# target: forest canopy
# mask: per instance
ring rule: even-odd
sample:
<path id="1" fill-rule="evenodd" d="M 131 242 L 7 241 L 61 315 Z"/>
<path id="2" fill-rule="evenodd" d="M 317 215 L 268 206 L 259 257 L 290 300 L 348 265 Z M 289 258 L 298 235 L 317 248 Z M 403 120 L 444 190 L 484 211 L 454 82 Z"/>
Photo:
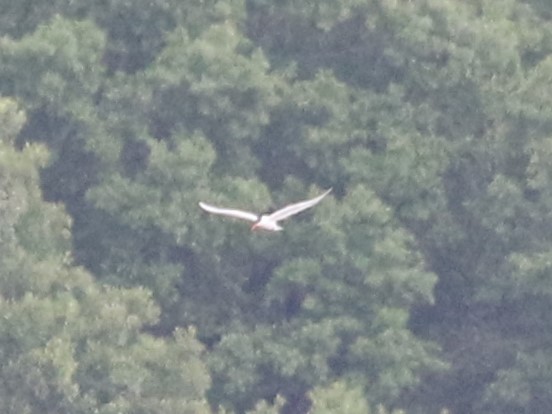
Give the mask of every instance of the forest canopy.
<path id="1" fill-rule="evenodd" d="M 251 0 L 25 1 L 0 0 L 0 356 L 0 411 L 4 413 L 242 413 L 259 414 L 406 413 L 552 413 L 552 322 L 548 322 L 552 299 L 552 3 L 536 0 L 419 0 L 279 1 Z M 333 190 L 317 207 L 282 223 L 283 232 L 253 232 L 242 222 L 206 214 L 198 206 L 198 201 L 261 212 L 316 195 L 329 188 Z"/>

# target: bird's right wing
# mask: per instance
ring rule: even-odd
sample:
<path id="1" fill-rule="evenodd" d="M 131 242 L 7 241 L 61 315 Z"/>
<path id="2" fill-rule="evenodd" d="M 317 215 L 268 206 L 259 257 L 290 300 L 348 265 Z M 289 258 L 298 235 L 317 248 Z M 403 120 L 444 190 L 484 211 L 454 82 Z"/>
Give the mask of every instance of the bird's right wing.
<path id="1" fill-rule="evenodd" d="M 258 215 L 254 213 L 235 209 L 229 209 L 216 207 L 203 202 L 199 202 L 199 206 L 204 210 L 210 213 L 214 214 L 227 216 L 254 222 L 258 221 Z"/>
<path id="2" fill-rule="evenodd" d="M 272 220 L 277 221 L 283 220 L 302 211 L 312 207 L 320 202 L 324 197 L 330 193 L 332 189 L 330 188 L 322 194 L 312 199 L 292 204 L 285 207 L 273 213 L 269 216 Z"/>

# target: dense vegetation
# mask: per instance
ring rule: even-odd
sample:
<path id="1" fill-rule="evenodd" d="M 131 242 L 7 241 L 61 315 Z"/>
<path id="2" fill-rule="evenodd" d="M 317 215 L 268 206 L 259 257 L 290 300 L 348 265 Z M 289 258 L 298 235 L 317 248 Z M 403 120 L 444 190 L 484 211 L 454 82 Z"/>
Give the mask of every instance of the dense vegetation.
<path id="1" fill-rule="evenodd" d="M 280 413 L 552 413 L 552 110 L 552 3 L 542 0 L 320 0 L 305 2 L 254 0 L 21 1 L 0 0 L 0 411 L 4 413 Z M 246 224 L 202 213 L 198 200 L 262 211 L 313 195 L 331 186 L 334 192 L 315 209 L 285 223 L 283 233 L 250 232 Z"/>

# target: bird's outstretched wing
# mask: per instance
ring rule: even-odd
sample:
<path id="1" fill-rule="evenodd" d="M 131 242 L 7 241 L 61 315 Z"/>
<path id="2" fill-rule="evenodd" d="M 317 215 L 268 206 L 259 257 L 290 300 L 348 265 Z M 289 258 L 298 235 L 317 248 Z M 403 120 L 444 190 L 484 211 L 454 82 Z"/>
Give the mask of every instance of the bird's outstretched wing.
<path id="1" fill-rule="evenodd" d="M 330 193 L 332 189 L 331 188 L 322 194 L 312 199 L 303 201 L 297 203 L 291 204 L 270 214 L 269 218 L 274 221 L 278 221 L 283 220 L 302 211 L 312 207 L 321 201 L 326 195 Z"/>
<path id="2" fill-rule="evenodd" d="M 216 207 L 203 202 L 199 202 L 199 206 L 204 210 L 210 213 L 214 214 L 227 216 L 254 222 L 258 221 L 258 215 L 254 213 L 235 209 L 229 209 Z"/>

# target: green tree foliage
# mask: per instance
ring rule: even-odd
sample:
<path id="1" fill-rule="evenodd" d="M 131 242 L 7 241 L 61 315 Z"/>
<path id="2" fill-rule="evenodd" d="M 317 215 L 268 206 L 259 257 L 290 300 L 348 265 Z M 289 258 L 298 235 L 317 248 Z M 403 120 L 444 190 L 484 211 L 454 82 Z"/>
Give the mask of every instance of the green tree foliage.
<path id="1" fill-rule="evenodd" d="M 18 340 L 40 345 L 20 346 L 22 362 L 13 369 L 56 366 L 60 405 L 83 397 L 82 388 L 121 411 L 158 404 L 159 384 L 175 393 L 181 381 L 169 386 L 169 374 L 147 358 L 172 360 L 181 348 L 198 358 L 201 351 L 187 327 L 194 326 L 206 349 L 210 376 L 198 361 L 200 384 L 190 398 L 203 408 L 202 394 L 208 386 L 210 402 L 240 411 L 304 413 L 310 405 L 325 413 L 341 398 L 363 411 L 373 404 L 405 408 L 410 412 L 437 412 L 447 406 L 455 412 L 548 412 L 551 405 L 549 368 L 552 364 L 546 313 L 550 306 L 550 195 L 552 32 L 550 6 L 542 1 L 454 0 L 301 2 L 255 0 L 102 2 L 60 1 L 47 4 L 5 2 L 0 21 L 0 94 L 18 99 L 26 115 L 9 101 L 1 102 L 6 169 L 2 184 L 5 249 L 6 306 L 43 307 L 45 336 L 33 340 L 34 324 Z M 243 223 L 205 215 L 196 207 L 199 200 L 262 211 L 332 187 L 334 192 L 315 209 L 285 224 L 280 234 L 251 234 Z M 117 335 L 98 346 L 94 362 L 81 362 L 84 333 L 55 324 L 70 317 L 72 306 L 76 309 L 71 325 L 92 323 L 84 309 L 104 316 Z M 46 200 L 64 204 L 73 224 L 57 205 L 41 201 L 36 165 L 44 165 L 39 181 Z M 122 383 L 137 400 L 116 403 Z M 118 304 L 112 320 L 100 311 L 111 301 Z M 52 154 L 47 164 L 43 146 L 24 144 L 40 140 Z M 18 374 L 25 384 L 40 380 Z M 100 372 L 81 370 L 96 363 Z M 84 298 L 73 293 L 76 288 L 88 292 Z M 146 327 L 159 335 L 154 338 L 143 332 Z M 36 274 L 39 263 L 43 277 L 19 276 Z M 130 386 L 133 378 L 151 378 Z"/>
<path id="2" fill-rule="evenodd" d="M 158 332 L 169 332 L 176 326 L 195 324 L 202 339 L 214 347 L 210 357 L 216 378 L 212 401 L 245 409 L 261 398 L 269 398 L 282 390 L 287 397 L 299 399 L 320 381 L 342 375 L 357 376 L 374 399 L 388 401 L 397 397 L 403 388 L 415 386 L 420 372 L 439 366 L 431 355 L 430 348 L 407 331 L 408 311 L 413 304 L 430 300 L 434 277 L 426 272 L 408 234 L 394 221 L 385 203 L 361 185 L 349 190 L 332 175 L 346 176 L 336 161 L 344 136 L 331 136 L 348 118 L 341 105 L 351 94 L 328 73 L 312 81 L 296 81 L 286 73 L 271 72 L 264 56 L 239 30 L 238 22 L 215 23 L 199 32 L 180 27 L 168 35 L 163 49 L 146 70 L 133 74 L 116 74 L 100 83 L 93 81 L 103 72 L 98 53 L 106 50 L 105 39 L 95 24 L 57 17 L 20 40 L 6 40 L 5 55 L 8 62 L 3 74 L 6 83 L 27 85 L 26 97 L 32 120 L 26 134 L 38 135 L 44 118 L 52 123 L 43 140 L 60 153 L 42 176 L 47 197 L 64 201 L 75 220 L 76 257 L 100 278 L 127 286 L 147 286 L 163 309 Z M 260 210 L 270 203 L 267 187 L 280 192 L 275 201 L 304 196 L 309 180 L 335 184 L 346 201 L 333 204 L 334 214 L 327 213 L 328 227 L 301 225 L 282 238 L 269 239 L 262 235 L 253 238 L 239 227 L 234 230 L 213 221 L 199 224 L 198 200 L 207 198 L 215 202 L 238 204 L 247 199 Z M 42 83 L 44 67 L 35 62 L 36 76 L 22 80 L 14 69 L 24 61 L 37 62 L 48 48 L 54 49 L 58 41 L 68 45 L 58 65 L 47 60 L 48 72 L 63 80 L 56 95 Z M 298 141 L 290 161 L 296 163 L 282 173 L 277 161 L 293 148 L 269 132 L 280 128 L 290 106 L 305 107 L 306 118 L 292 117 L 289 125 L 306 138 L 306 145 Z M 304 169 L 299 160 L 306 151 L 312 152 Z M 240 352 L 243 346 L 258 350 L 259 355 Z M 233 361 L 228 355 L 237 353 L 244 361 Z M 372 360 L 369 370 L 358 362 Z M 39 104 L 41 97 L 52 99 L 49 103 Z M 85 68 L 72 77 L 73 68 Z M 333 160 L 321 169 L 324 160 Z"/>
<path id="3" fill-rule="evenodd" d="M 348 113 L 340 117 L 332 107 L 314 99 L 309 108 L 323 108 L 322 122 L 310 127 L 304 144 L 310 144 L 329 126 L 336 145 L 335 153 L 342 154 L 341 162 L 353 182 L 370 182 L 376 193 L 394 208 L 395 216 L 413 232 L 429 267 L 439 275 L 435 306 L 416 309 L 411 327 L 444 345 L 446 358 L 453 363 L 452 370 L 428 383 L 421 398 L 426 401 L 430 392 L 437 407 L 451 405 L 459 412 L 484 411 L 547 412 L 552 402 L 537 384 L 547 383 L 542 373 L 549 364 L 550 355 L 546 345 L 547 318 L 542 317 L 548 306 L 549 208 L 547 150 L 550 133 L 549 88 L 550 22 L 539 17 L 546 8 L 541 2 L 527 3 L 511 1 L 498 5 L 493 1 L 455 2 L 367 2 L 356 7 L 354 17 L 346 18 L 350 5 L 344 5 L 329 24 L 308 25 L 317 12 L 299 4 L 287 4 L 285 8 L 275 8 L 259 0 L 250 29 L 277 65 L 296 64 L 300 76 L 311 80 L 322 67 L 331 69 L 338 79 L 356 91 L 350 92 Z M 331 156 L 314 165 L 313 172 L 325 171 L 337 157 Z M 307 151 L 295 150 L 298 159 L 306 159 L 313 152 L 310 145 Z M 346 99 L 334 88 L 333 97 L 345 106 Z M 326 175 L 336 177 L 339 168 Z M 297 36 L 304 38 L 305 42 L 295 42 Z"/>
<path id="4" fill-rule="evenodd" d="M 263 295 L 256 294 L 266 305 L 266 326 L 259 325 L 249 334 L 243 330 L 225 335 L 216 350 L 212 365 L 215 378 L 214 390 L 233 396 L 232 400 L 237 401 L 247 388 L 260 387 L 259 394 L 286 384 L 286 392 L 297 397 L 312 385 L 333 378 L 337 374 L 353 377 L 359 383 L 363 384 L 372 396 L 379 401 L 392 401 L 402 388 L 416 385 L 418 370 L 439 367 L 429 355 L 428 348 L 407 331 L 408 308 L 414 303 L 430 299 L 434 278 L 420 267 L 419 258 L 408 249 L 409 236 L 393 225 L 389 210 L 369 191 L 360 187 L 347 195 L 349 205 L 341 206 L 330 200 L 319 208 L 320 216 L 314 225 L 299 225 L 286 229 L 285 240 L 274 242 L 272 249 L 281 251 L 287 258 L 275 268 Z M 274 372 L 269 376 L 265 375 L 267 370 Z M 274 384 L 274 377 L 281 379 Z"/>
<path id="5" fill-rule="evenodd" d="M 360 389 L 349 389 L 345 383 L 341 382 L 337 382 L 328 387 L 319 387 L 311 392 L 311 397 L 313 405 L 311 410 L 312 414 L 336 414 L 340 413 L 363 414 L 368 414 L 371 412 L 362 392 Z"/>
<path id="6" fill-rule="evenodd" d="M 363 394 L 362 390 L 358 388 L 352 388 L 344 382 L 336 382 L 328 386 L 315 388 L 310 394 L 312 402 L 312 407 L 309 412 L 313 414 L 343 414 L 347 413 L 356 414 L 407 414 L 402 410 L 394 410 L 390 411 L 385 409 L 382 405 L 378 405 L 375 409 L 371 409 Z"/>
<path id="7" fill-rule="evenodd" d="M 5 121 L 0 142 L 1 211 L 0 276 L 0 354 L 2 359 L 0 389 L 1 411 L 8 413 L 116 413 L 147 412 L 152 413 L 211 412 L 203 396 L 211 380 L 201 358 L 202 347 L 195 338 L 194 330 L 177 330 L 170 338 L 156 338 L 143 332 L 145 327 L 156 323 L 160 312 L 144 288 L 125 289 L 99 285 L 87 271 L 71 264 L 70 219 L 59 205 L 43 202 L 38 184 L 38 168 L 47 162 L 47 153 L 44 147 L 33 143 L 18 152 L 10 143 L 25 118 L 12 101 L 0 99 L 0 117 Z"/>

